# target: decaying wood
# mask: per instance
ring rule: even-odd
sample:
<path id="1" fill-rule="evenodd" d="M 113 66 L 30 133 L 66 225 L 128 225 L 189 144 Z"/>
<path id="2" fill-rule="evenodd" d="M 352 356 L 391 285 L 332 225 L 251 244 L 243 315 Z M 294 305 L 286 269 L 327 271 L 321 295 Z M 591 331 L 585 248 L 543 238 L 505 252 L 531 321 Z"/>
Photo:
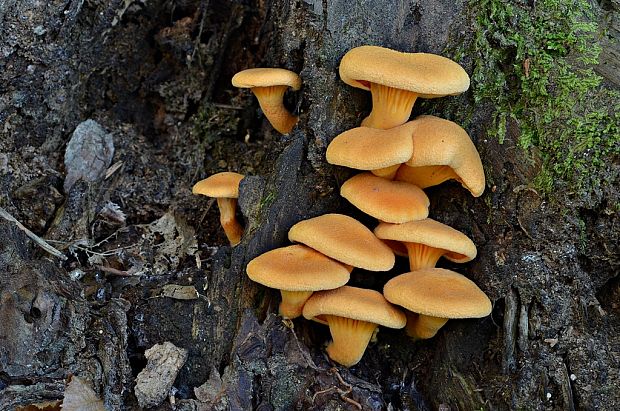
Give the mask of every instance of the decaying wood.
<path id="1" fill-rule="evenodd" d="M 73 374 L 91 380 L 96 393 L 110 410 L 138 408 L 134 389 L 136 377 L 146 366 L 145 350 L 167 341 L 188 352 L 170 395 L 157 409 L 199 410 L 250 409 L 366 410 L 489 409 L 618 409 L 618 357 L 618 235 L 617 193 L 602 189 L 585 202 L 560 192 L 545 198 L 529 187 L 539 166 L 517 147 L 518 123 L 510 121 L 503 146 L 487 134 L 494 108 L 474 102 L 470 94 L 448 98 L 463 105 L 476 105 L 468 131 L 479 150 L 493 186 L 480 198 L 473 198 L 456 183 L 430 189 L 431 216 L 468 234 L 478 246 L 478 258 L 466 266 L 441 263 L 473 279 L 495 302 L 490 318 L 449 322 L 433 340 L 414 343 L 397 330 L 381 330 L 360 364 L 348 370 L 329 361 L 322 348 L 330 336 L 326 328 L 300 319 L 285 323 L 276 314 L 279 294 L 252 283 L 244 273 L 247 261 L 268 250 L 288 244 L 287 231 L 295 222 L 327 212 L 344 212 L 371 226 L 376 223 L 340 198 L 339 187 L 351 172 L 325 163 L 324 150 L 335 135 L 358 125 L 370 107 L 370 96 L 339 81 L 337 64 L 348 49 L 365 44 L 450 55 L 460 36 L 471 36 L 471 6 L 462 1 L 413 1 L 377 2 L 268 0 L 233 3 L 224 0 L 44 2 L 13 0 L 0 4 L 0 253 L 0 409 L 62 398 L 67 375 Z M 300 114 L 300 123 L 290 135 L 280 137 L 262 117 L 252 94 L 232 88 L 229 80 L 236 71 L 255 66 L 285 67 L 300 73 L 305 85 L 300 92 L 287 97 L 287 103 Z M 91 181 L 78 180 L 64 194 L 66 145 L 77 126 L 88 118 L 98 122 L 113 138 L 114 154 Z M 238 205 L 247 230 L 239 246 L 228 247 L 211 201 L 191 195 L 191 185 L 211 173 L 227 170 L 244 173 Z M 401 265 L 389 275 L 353 271 L 352 283 L 379 290 L 389 277 L 406 268 Z M 461 123 L 460 113 L 433 100 L 416 105 L 414 115 L 433 113 Z M 177 285 L 191 291 L 182 298 L 175 292 Z M 460 63 L 471 73 L 467 54 Z"/>

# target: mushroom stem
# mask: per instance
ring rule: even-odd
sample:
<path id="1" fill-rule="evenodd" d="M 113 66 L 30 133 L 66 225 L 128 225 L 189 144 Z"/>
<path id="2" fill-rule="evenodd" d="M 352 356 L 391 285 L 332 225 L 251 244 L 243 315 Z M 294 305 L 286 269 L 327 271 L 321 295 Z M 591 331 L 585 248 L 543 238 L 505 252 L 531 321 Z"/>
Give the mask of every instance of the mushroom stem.
<path id="1" fill-rule="evenodd" d="M 365 321 L 358 320 L 332 315 L 325 315 L 324 317 L 327 321 L 329 326 L 333 341 L 329 343 L 326 350 L 330 358 L 334 361 L 347 367 L 351 367 L 360 361 L 371 338 L 378 324 Z"/>
<path id="2" fill-rule="evenodd" d="M 236 219 L 236 209 L 237 199 L 233 198 L 217 198 L 217 202 L 220 212 L 220 222 L 231 245 L 234 246 L 238 244 L 243 234 L 243 229 Z"/>
<path id="3" fill-rule="evenodd" d="M 375 175 L 389 180 L 393 180 L 401 164 L 395 164 L 397 165 L 389 166 L 384 168 L 373 170 L 370 171 Z"/>
<path id="4" fill-rule="evenodd" d="M 283 134 L 289 134 L 298 121 L 298 117 L 291 114 L 286 108 L 283 103 L 284 95 L 288 86 L 253 87 L 252 90 L 255 95 L 264 114 L 273 127 L 279 132 Z"/>
<path id="5" fill-rule="evenodd" d="M 418 186 L 421 188 L 425 188 L 441 184 L 442 183 L 451 179 L 461 181 L 460 177 L 456 174 L 452 168 L 446 165 L 428 166 L 412 167 L 404 165 L 398 170 L 396 179 L 400 181 L 404 181 Z"/>
<path id="6" fill-rule="evenodd" d="M 429 246 L 424 244 L 409 242 L 404 242 L 405 247 L 407 248 L 410 265 L 410 270 L 414 271 L 426 268 L 434 268 L 439 259 L 446 251 L 442 249 Z"/>
<path id="7" fill-rule="evenodd" d="M 283 318 L 293 319 L 301 316 L 303 307 L 305 303 L 308 299 L 313 293 L 313 291 L 294 291 L 280 290 L 282 297 L 282 301 L 279 306 L 279 313 Z"/>
<path id="8" fill-rule="evenodd" d="M 413 340 L 424 339 L 429 339 L 435 336 L 440 328 L 446 324 L 448 320 L 447 318 L 436 317 L 420 314 L 418 314 L 407 311 L 406 313 L 407 319 L 407 323 L 405 327 L 406 332 Z"/>
<path id="9" fill-rule="evenodd" d="M 374 83 L 370 83 L 370 88 L 373 104 L 371 113 L 361 122 L 362 126 L 381 129 L 389 129 L 406 123 L 409 118 L 418 94 L 412 92 Z"/>

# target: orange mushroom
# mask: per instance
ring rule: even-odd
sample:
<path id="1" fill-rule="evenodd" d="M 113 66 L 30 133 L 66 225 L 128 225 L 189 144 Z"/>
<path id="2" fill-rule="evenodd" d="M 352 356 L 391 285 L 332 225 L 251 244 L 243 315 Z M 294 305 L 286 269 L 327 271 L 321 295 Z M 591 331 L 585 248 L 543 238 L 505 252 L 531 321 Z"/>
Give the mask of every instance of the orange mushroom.
<path id="1" fill-rule="evenodd" d="M 284 105 L 283 101 L 285 92 L 289 87 L 295 90 L 301 89 L 301 78 L 295 73 L 286 69 L 276 68 L 254 68 L 241 71 L 233 76 L 232 81 L 233 86 L 241 88 L 250 88 L 257 98 L 260 106 L 264 114 L 275 129 L 282 134 L 287 134 L 291 132 L 298 120 L 298 117 L 291 114 Z"/>

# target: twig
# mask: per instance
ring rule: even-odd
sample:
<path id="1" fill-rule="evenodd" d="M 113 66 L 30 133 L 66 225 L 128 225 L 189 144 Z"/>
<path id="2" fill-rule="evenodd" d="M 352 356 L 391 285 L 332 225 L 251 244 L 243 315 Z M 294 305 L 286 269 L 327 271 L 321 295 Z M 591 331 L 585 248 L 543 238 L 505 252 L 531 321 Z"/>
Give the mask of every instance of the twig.
<path id="1" fill-rule="evenodd" d="M 212 106 L 219 108 L 234 110 L 244 110 L 244 107 L 236 106 L 227 104 L 215 103 L 211 103 Z"/>
<path id="2" fill-rule="evenodd" d="M 128 277 L 133 275 L 129 273 L 129 272 L 116 269 L 111 267 L 107 267 L 99 265 L 94 266 L 99 270 L 105 272 L 119 276 L 123 276 Z"/>
<path id="3" fill-rule="evenodd" d="M 47 243 L 47 242 L 32 232 L 10 214 L 4 209 L 0 206 L 0 216 L 6 220 L 13 223 L 38 245 L 46 251 L 51 254 L 63 260 L 67 260 L 67 257 L 61 252 Z"/>

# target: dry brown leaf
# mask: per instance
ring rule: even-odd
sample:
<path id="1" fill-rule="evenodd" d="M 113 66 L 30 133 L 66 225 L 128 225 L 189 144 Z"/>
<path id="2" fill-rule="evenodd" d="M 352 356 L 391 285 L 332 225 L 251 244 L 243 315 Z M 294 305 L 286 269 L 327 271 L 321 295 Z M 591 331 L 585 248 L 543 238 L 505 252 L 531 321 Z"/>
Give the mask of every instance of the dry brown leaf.
<path id="1" fill-rule="evenodd" d="M 36 403 L 25 406 L 17 407 L 16 406 L 15 411 L 61 411 L 61 401 L 45 401 L 47 402 Z"/>
<path id="2" fill-rule="evenodd" d="M 76 181 L 81 180 L 89 182 L 97 181 L 103 178 L 107 169 L 110 165 L 114 154 L 114 147 L 112 135 L 106 132 L 105 129 L 94 120 L 88 119 L 77 126 L 73 133 L 71 138 L 68 143 L 66 148 L 64 161 L 67 174 L 64 184 L 64 190 L 67 194 Z"/>
<path id="3" fill-rule="evenodd" d="M 99 399 L 97 395 L 87 382 L 78 377 L 72 376 L 65 390 L 65 396 L 62 405 L 62 411 L 106 411 L 102 400 Z"/>
<path id="4" fill-rule="evenodd" d="M 181 300 L 193 300 L 198 298 L 198 293 L 194 286 L 185 286 L 174 284 L 166 284 L 162 289 L 161 296 Z"/>

